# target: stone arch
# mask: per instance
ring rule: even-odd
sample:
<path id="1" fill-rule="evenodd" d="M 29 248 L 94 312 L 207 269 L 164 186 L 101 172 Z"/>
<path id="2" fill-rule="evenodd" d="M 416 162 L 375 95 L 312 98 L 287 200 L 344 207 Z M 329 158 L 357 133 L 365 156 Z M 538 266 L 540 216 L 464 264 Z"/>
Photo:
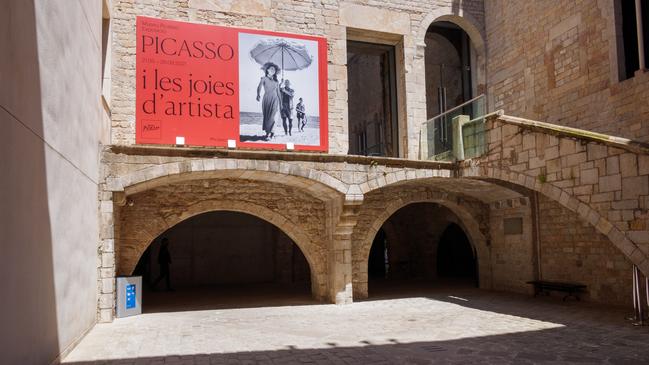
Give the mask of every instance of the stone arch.
<path id="1" fill-rule="evenodd" d="M 476 85 L 474 86 L 477 92 L 476 96 L 484 91 L 486 83 L 486 36 L 483 25 L 470 13 L 459 7 L 456 9 L 449 7 L 442 7 L 434 10 L 426 15 L 419 24 L 417 36 L 416 40 L 419 47 L 425 47 L 424 40 L 429 27 L 436 22 L 445 21 L 450 22 L 458 26 L 467 33 L 471 41 L 471 43 L 476 54 L 475 63 L 476 75 Z"/>
<path id="2" fill-rule="evenodd" d="M 347 194 L 351 187 L 325 172 L 294 163 L 281 161 L 226 159 L 207 158 L 161 164 L 135 171 L 107 182 L 114 187 L 113 191 L 123 191 L 129 195 L 167 184 L 205 178 L 238 178 L 277 182 L 306 190 L 321 198 L 328 198 Z"/>
<path id="3" fill-rule="evenodd" d="M 445 207 L 454 213 L 457 218 L 457 223 L 464 231 L 477 256 L 481 287 L 486 288 L 491 287 L 491 276 L 490 274 L 488 240 L 486 236 L 481 232 L 479 223 L 467 209 L 460 205 L 450 200 L 443 197 L 432 197 L 427 194 L 418 194 L 406 199 L 398 199 L 391 201 L 379 215 L 375 217 L 370 227 L 362 234 L 360 238 L 354 242 L 354 248 L 352 251 L 352 260 L 357 262 L 356 266 L 365 269 L 356 271 L 354 283 L 354 294 L 355 298 L 363 298 L 367 297 L 367 268 L 370 251 L 374 238 L 385 222 L 395 213 L 399 210 L 409 205 L 419 203 L 435 203 Z"/>
<path id="4" fill-rule="evenodd" d="M 628 258 L 630 262 L 639 267 L 644 274 L 649 274 L 649 261 L 639 247 L 627 237 L 624 232 L 619 229 L 611 223 L 594 208 L 588 204 L 578 199 L 565 190 L 550 183 L 542 183 L 537 178 L 515 171 L 507 171 L 492 167 L 485 167 L 481 168 L 473 167 L 467 167 L 462 172 L 462 177 L 482 179 L 490 179 L 502 181 L 529 189 L 545 196 L 578 215 L 584 221 L 594 227 L 596 231 L 604 235 Z"/>
<path id="5" fill-rule="evenodd" d="M 233 200 L 204 200 L 186 207 L 180 215 L 173 215 L 166 218 L 160 218 L 160 222 L 154 230 L 150 230 L 134 241 L 132 239 L 128 246 L 120 249 L 127 249 L 132 251 L 130 255 L 120 255 L 118 271 L 125 274 L 131 274 L 143 253 L 156 237 L 162 234 L 168 229 L 183 221 L 200 214 L 215 211 L 230 211 L 249 214 L 272 224 L 285 233 L 300 249 L 304 255 L 309 265 L 311 273 L 312 295 L 319 300 L 325 299 L 327 291 L 326 268 L 326 257 L 317 251 L 313 239 L 300 230 L 297 224 L 279 213 L 260 205 Z"/>
<path id="6" fill-rule="evenodd" d="M 434 23 L 441 21 L 447 21 L 455 24 L 464 30 L 469 36 L 475 48 L 479 55 L 484 56 L 486 52 L 485 40 L 486 38 L 483 27 L 480 24 L 470 13 L 465 11 L 460 7 L 456 12 L 450 7 L 442 7 L 434 10 L 426 15 L 419 24 L 417 36 L 416 40 L 422 44 L 429 27 Z"/>
<path id="7" fill-rule="evenodd" d="M 432 179 L 438 177 L 443 177 L 450 178 L 452 173 L 448 170 L 413 170 L 409 171 L 402 171 L 390 172 L 383 175 L 383 174 L 368 180 L 359 186 L 361 194 L 366 194 L 378 189 L 389 186 L 416 180 L 423 181 L 423 179 Z"/>

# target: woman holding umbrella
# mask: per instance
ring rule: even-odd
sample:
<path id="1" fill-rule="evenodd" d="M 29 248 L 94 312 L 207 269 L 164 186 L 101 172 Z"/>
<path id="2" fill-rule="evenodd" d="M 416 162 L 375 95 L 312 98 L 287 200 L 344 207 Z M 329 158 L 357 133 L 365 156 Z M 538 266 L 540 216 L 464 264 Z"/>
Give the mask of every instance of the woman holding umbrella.
<path id="1" fill-rule="evenodd" d="M 280 96 L 279 83 L 277 77 L 279 67 L 275 64 L 271 62 L 267 62 L 263 66 L 264 75 L 261 79 L 257 89 L 256 101 L 261 101 L 260 93 L 263 86 L 264 94 L 262 102 L 262 109 L 263 121 L 262 128 L 266 134 L 265 139 L 273 138 L 274 134 L 273 130 L 275 122 L 275 117 L 278 111 L 280 103 Z"/>
<path id="2" fill-rule="evenodd" d="M 284 38 L 274 38 L 272 39 L 264 39 L 258 42 L 250 51 L 250 57 L 259 64 L 263 65 L 265 75 L 261 80 L 257 89 L 257 100 L 260 101 L 260 92 L 263 84 L 264 90 L 264 95 L 262 103 L 263 119 L 263 127 L 267 137 L 273 138 L 274 134 L 272 129 L 275 121 L 275 117 L 280 105 L 281 95 L 277 75 L 281 70 L 283 78 L 284 71 L 294 71 L 306 69 L 311 65 L 313 59 L 304 45 Z"/>

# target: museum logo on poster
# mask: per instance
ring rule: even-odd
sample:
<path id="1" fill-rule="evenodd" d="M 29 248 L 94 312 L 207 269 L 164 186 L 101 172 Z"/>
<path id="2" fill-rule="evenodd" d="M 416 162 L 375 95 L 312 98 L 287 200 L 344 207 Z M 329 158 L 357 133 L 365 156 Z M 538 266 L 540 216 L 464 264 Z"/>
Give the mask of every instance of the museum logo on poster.
<path id="1" fill-rule="evenodd" d="M 319 37 L 279 33 L 137 17 L 136 84 L 136 143 L 141 144 L 155 144 L 174 145 L 180 136 L 186 145 L 227 147 L 229 140 L 236 140 L 238 147 L 285 150 L 290 143 L 298 150 L 327 152 L 328 148 L 326 52 L 326 39 Z"/>

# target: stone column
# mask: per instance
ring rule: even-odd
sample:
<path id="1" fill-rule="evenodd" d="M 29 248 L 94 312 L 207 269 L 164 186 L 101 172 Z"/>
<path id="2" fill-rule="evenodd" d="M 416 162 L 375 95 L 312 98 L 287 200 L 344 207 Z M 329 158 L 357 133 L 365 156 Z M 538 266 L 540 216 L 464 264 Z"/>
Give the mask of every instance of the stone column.
<path id="1" fill-rule="evenodd" d="M 112 322 L 114 317 L 115 303 L 115 241 L 114 228 L 115 216 L 118 212 L 113 208 L 118 205 L 123 198 L 123 194 L 114 194 L 108 191 L 102 191 L 99 196 L 100 200 L 100 230 L 98 260 L 98 305 L 97 320 L 101 323 Z"/>
<path id="2" fill-rule="evenodd" d="M 329 258 L 330 273 L 329 276 L 329 300 L 334 303 L 339 304 L 349 304 L 353 302 L 352 279 L 352 232 L 357 222 L 360 204 L 362 203 L 362 197 L 347 195 L 343 204 L 339 219 L 334 229 Z"/>

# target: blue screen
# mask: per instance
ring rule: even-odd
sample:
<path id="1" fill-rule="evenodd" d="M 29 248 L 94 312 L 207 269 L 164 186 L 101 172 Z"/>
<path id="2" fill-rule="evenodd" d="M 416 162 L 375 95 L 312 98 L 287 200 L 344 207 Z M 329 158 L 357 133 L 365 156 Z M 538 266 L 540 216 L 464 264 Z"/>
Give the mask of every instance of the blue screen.
<path id="1" fill-rule="evenodd" d="M 126 287 L 126 309 L 136 308 L 136 285 L 134 284 L 128 284 Z"/>

